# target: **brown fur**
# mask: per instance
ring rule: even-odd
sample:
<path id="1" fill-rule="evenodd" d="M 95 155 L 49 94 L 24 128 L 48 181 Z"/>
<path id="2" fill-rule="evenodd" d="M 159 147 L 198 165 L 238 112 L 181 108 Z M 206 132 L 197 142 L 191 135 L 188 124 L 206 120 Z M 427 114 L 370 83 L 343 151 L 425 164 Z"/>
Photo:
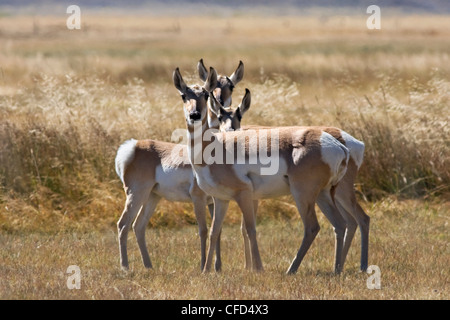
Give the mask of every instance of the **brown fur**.
<path id="1" fill-rule="evenodd" d="M 321 152 L 322 148 L 320 140 L 323 131 L 316 128 L 306 127 L 286 127 L 277 129 L 279 137 L 277 150 L 288 166 L 285 176 L 289 181 L 292 194 L 296 200 L 299 211 L 305 226 L 305 238 L 288 272 L 293 274 L 297 269 L 319 229 L 314 209 L 314 203 L 321 191 L 328 187 L 333 174 L 328 164 L 323 162 Z M 209 165 L 209 171 L 205 171 L 205 164 L 199 165 L 192 162 L 194 170 L 204 191 L 214 196 L 215 207 L 214 222 L 210 236 L 210 247 L 205 266 L 205 272 L 209 270 L 217 240 L 230 198 L 236 201 L 243 212 L 243 216 L 252 254 L 252 262 L 254 270 L 262 270 L 262 263 L 260 259 L 256 237 L 253 197 L 254 182 L 249 176 L 243 177 L 234 172 L 234 165 L 218 164 Z M 228 132 L 219 134 L 215 136 L 223 149 L 229 144 L 223 142 L 231 139 L 234 150 L 234 161 L 237 160 L 238 137 L 245 137 L 245 153 L 248 158 L 251 149 L 259 150 L 259 136 L 267 130 L 258 128 L 255 132 L 255 139 L 249 138 L 247 134 L 241 131 Z M 345 229 L 338 213 L 331 202 L 327 210 L 333 221 L 337 239 L 335 265 L 335 271 L 340 273 L 343 233 Z M 266 134 L 265 137 L 270 138 L 267 142 L 269 151 L 273 142 L 272 134 Z M 202 140 L 202 152 L 213 142 Z M 222 163 L 226 163 L 226 154 L 224 150 Z M 283 190 L 280 184 L 280 189 L 276 189 L 267 195 Z M 191 126 L 188 121 L 188 131 L 192 134 Z M 249 99 L 249 90 L 244 98 Z"/>

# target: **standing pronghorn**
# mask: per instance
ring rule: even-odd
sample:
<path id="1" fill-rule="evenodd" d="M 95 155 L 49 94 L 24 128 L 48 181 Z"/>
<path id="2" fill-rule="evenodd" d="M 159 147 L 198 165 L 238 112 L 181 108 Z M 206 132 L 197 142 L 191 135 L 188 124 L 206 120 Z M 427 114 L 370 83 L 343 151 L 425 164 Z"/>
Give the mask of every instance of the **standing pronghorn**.
<path id="1" fill-rule="evenodd" d="M 129 267 L 127 251 L 127 236 L 132 224 L 145 268 L 151 268 L 152 264 L 147 250 L 145 238 L 145 228 L 161 198 L 171 201 L 190 202 L 194 203 L 194 209 L 198 224 L 201 243 L 201 268 L 203 269 L 205 259 L 207 232 L 205 213 L 205 208 L 207 204 L 212 216 L 213 212 L 213 202 L 197 185 L 188 157 L 186 146 L 154 140 L 136 140 L 132 139 L 125 142 L 119 147 L 115 160 L 116 171 L 123 184 L 126 195 L 126 201 L 124 210 L 117 224 L 121 265 L 125 270 Z M 242 80 L 243 74 L 243 64 L 241 61 L 235 72 L 229 77 L 217 76 L 217 86 L 208 88 L 210 91 L 217 89 L 215 93 L 217 99 L 231 103 L 231 97 L 234 86 Z M 215 269 L 220 270 L 221 266 L 220 253 L 218 248 Z"/>
<path id="2" fill-rule="evenodd" d="M 317 126 L 318 129 L 328 133 L 338 140 L 348 148 L 350 155 L 346 174 L 337 186 L 335 194 L 336 205 L 346 221 L 347 228 L 344 240 L 343 255 L 343 264 L 344 264 L 357 227 L 359 226 L 361 237 L 361 252 L 360 267 L 361 271 L 366 271 L 368 264 L 369 230 L 370 218 L 364 211 L 357 201 L 354 186 L 357 173 L 363 161 L 365 147 L 363 142 L 358 140 L 346 132 L 336 127 L 322 126 Z M 217 125 L 221 131 L 232 131 L 241 129 L 241 120 L 244 111 L 240 108 L 233 110 L 229 108 L 230 104 L 225 105 L 219 98 L 211 110 L 213 113 L 210 118 L 216 117 L 219 122 Z M 244 239 L 246 267 L 250 268 L 250 258 L 248 238 L 245 232 L 244 220 L 241 227 Z M 197 66 L 200 77 L 203 81 L 206 81 L 207 71 L 202 58 Z M 270 127 L 266 127 L 251 125 L 242 127 L 243 130 L 261 128 L 270 129 Z M 228 83 L 226 77 L 221 77 L 221 83 Z M 254 203 L 255 209 L 255 215 L 258 204 L 257 199 Z M 324 207 L 319 198 L 318 203 L 319 207 Z M 221 248 L 219 244 L 216 248 Z M 232 76 L 239 73 L 235 72 Z"/>
<path id="3" fill-rule="evenodd" d="M 263 270 L 257 242 L 253 200 L 278 196 L 291 193 L 293 196 L 305 227 L 303 241 L 288 271 L 290 273 L 296 272 L 302 260 L 320 229 L 315 212 L 314 206 L 317 198 L 322 198 L 327 205 L 323 211 L 334 227 L 336 243 L 335 254 L 335 272 L 341 272 L 343 239 L 345 231 L 345 222 L 334 205 L 331 192 L 345 173 L 349 154 L 348 149 L 327 133 L 313 128 L 298 127 L 284 128 L 275 128 L 271 130 L 258 130 L 253 133 L 260 143 L 255 143 L 251 137 L 247 143 L 247 132 L 241 131 L 212 133 L 213 141 L 204 138 L 209 128 L 207 118 L 208 109 L 207 102 L 209 96 L 208 89 L 216 85 L 217 75 L 212 67 L 204 86 L 187 86 L 177 68 L 173 74 L 174 85 L 181 94 L 188 133 L 188 154 L 199 187 L 214 198 L 214 217 L 210 235 L 209 248 L 204 273 L 210 270 L 215 247 L 230 200 L 235 200 L 242 211 L 251 250 L 252 265 L 254 270 Z M 264 153 L 273 157 L 278 167 L 274 174 L 264 175 L 267 169 L 262 160 Z M 239 155 L 244 154 L 246 159 L 256 155 L 256 162 L 246 163 L 239 162 Z M 243 101 L 250 101 L 250 93 L 247 88 Z M 207 150 L 215 149 L 214 156 L 207 157 Z M 238 140 L 244 141 L 244 148 L 240 148 Z M 266 146 L 265 150 L 261 150 L 262 144 Z"/>
<path id="4" fill-rule="evenodd" d="M 316 126 L 317 129 L 328 133 L 347 147 L 350 154 L 347 170 L 344 176 L 336 187 L 335 194 L 336 205 L 346 221 L 347 228 L 344 241 L 342 265 L 344 264 L 357 227 L 359 226 L 361 234 L 361 254 L 360 267 L 361 271 L 367 271 L 368 263 L 369 230 L 370 218 L 364 211 L 357 201 L 354 186 L 357 173 L 362 163 L 365 149 L 364 143 L 358 140 L 339 128 L 322 126 Z M 230 108 L 226 108 L 218 101 L 212 100 L 211 106 L 211 110 L 220 120 L 220 131 L 232 131 L 241 129 L 241 117 L 239 117 L 240 109 L 233 110 Z M 248 238 L 245 232 L 244 223 L 242 222 L 242 230 L 244 241 L 246 268 L 250 268 L 250 256 Z M 242 126 L 242 130 L 257 129 L 270 129 L 270 127 L 252 125 Z M 317 202 L 321 209 L 326 205 L 320 197 Z M 257 200 L 254 207 L 257 208 Z"/>

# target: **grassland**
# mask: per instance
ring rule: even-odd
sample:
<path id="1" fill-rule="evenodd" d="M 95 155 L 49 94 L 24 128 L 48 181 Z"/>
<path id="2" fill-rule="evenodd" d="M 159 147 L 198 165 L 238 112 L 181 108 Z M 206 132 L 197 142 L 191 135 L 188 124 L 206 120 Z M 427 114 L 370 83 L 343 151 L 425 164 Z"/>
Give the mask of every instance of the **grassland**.
<path id="1" fill-rule="evenodd" d="M 8 16 L 0 18 L 0 273 L 0 298 L 5 299 L 210 299 L 449 299 L 449 269 L 450 157 L 449 125 L 450 90 L 450 19 L 445 16 L 412 16 L 383 18 L 382 30 L 366 30 L 364 17 L 267 17 L 246 15 L 201 17 L 92 16 L 85 13 L 81 31 L 68 31 L 65 26 L 65 16 L 51 17 Z M 198 82 L 195 67 L 199 57 L 222 73 L 231 74 L 241 59 L 245 64 L 245 77 L 235 90 L 234 101 L 239 101 L 247 86 L 252 92 L 252 106 L 243 120 L 246 124 L 283 125 L 337 125 L 366 143 L 366 155 L 355 186 L 362 204 L 371 218 L 369 264 L 377 264 L 381 270 L 382 290 L 369 290 L 366 286 L 367 275 L 358 273 L 359 238 L 354 240 L 344 275 L 332 276 L 333 235 L 329 223 L 320 217 L 322 229 L 296 276 L 283 275 L 301 242 L 302 225 L 289 197 L 263 201 L 259 214 L 258 234 L 265 271 L 262 275 L 243 271 L 242 242 L 239 229 L 240 214 L 235 205 L 230 207 L 223 236 L 224 272 L 203 276 L 199 271 L 199 245 L 192 205 L 162 201 L 149 225 L 147 240 L 155 268 L 149 271 L 143 269 L 133 236 L 129 238 L 131 271 L 125 274 L 119 267 L 115 224 L 123 208 L 124 194 L 114 170 L 114 155 L 120 143 L 129 138 L 150 138 L 169 141 L 173 129 L 184 128 L 180 99 L 171 82 L 171 72 L 179 65 L 188 82 Z M 74 264 L 81 267 L 82 289 L 67 290 L 65 269 Z"/>

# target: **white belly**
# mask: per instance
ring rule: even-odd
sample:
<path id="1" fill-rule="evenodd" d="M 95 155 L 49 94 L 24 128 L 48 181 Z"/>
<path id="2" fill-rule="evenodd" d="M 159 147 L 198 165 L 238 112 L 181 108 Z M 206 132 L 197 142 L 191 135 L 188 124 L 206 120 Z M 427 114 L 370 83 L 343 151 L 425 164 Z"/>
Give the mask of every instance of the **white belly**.
<path id="1" fill-rule="evenodd" d="M 240 184 L 244 184 L 248 186 L 248 190 L 252 190 L 253 199 L 270 198 L 279 196 L 289 194 L 290 192 L 287 176 L 287 165 L 285 161 L 280 159 L 279 167 L 276 174 L 272 175 L 261 175 L 261 164 L 237 164 L 232 167 L 227 167 L 227 170 L 233 170 L 233 172 L 227 172 L 226 174 L 234 176 L 235 179 L 238 179 Z M 230 186 L 224 185 L 220 179 L 215 179 L 214 170 L 218 170 L 220 166 L 213 167 L 207 166 L 202 167 L 196 166 L 197 177 L 197 181 L 200 187 L 205 193 L 223 200 L 232 200 L 236 195 L 237 190 Z"/>
<path id="2" fill-rule="evenodd" d="M 274 175 L 261 175 L 259 166 L 255 165 L 248 165 L 246 176 L 251 180 L 253 188 L 253 199 L 271 198 L 276 197 L 283 195 L 289 194 L 290 192 L 287 175 L 287 165 L 285 161 L 280 158 L 279 163 L 278 169 Z"/>
<path id="3" fill-rule="evenodd" d="M 192 169 L 188 168 L 179 169 L 167 168 L 163 168 L 162 166 L 158 166 L 156 170 L 156 180 L 157 184 L 153 190 L 153 192 L 162 197 L 170 201 L 191 202 L 191 197 L 189 191 L 193 182 L 193 174 Z"/>
<path id="4" fill-rule="evenodd" d="M 258 176 L 250 175 L 250 179 L 252 180 L 253 188 L 253 198 L 256 199 L 271 198 L 280 196 L 285 195 L 290 193 L 290 190 L 287 177 L 277 175 L 275 176 Z"/>

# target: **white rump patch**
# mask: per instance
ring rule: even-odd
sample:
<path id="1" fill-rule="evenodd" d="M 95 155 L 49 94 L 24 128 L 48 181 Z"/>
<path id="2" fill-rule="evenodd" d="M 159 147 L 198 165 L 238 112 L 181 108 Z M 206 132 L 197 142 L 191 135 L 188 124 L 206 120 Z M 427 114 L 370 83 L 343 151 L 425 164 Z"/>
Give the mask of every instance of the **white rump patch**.
<path id="1" fill-rule="evenodd" d="M 349 149 L 350 155 L 357 167 L 359 169 L 363 161 L 364 155 L 365 146 L 363 142 L 358 140 L 349 134 L 344 131 L 341 131 L 341 134 L 346 143 L 346 147 Z"/>
<path id="2" fill-rule="evenodd" d="M 115 160 L 115 167 L 117 175 L 118 175 L 122 182 L 124 182 L 124 174 L 125 170 L 129 164 L 133 161 L 135 154 L 135 149 L 137 141 L 138 140 L 132 139 L 126 141 L 119 147 Z"/>
<path id="3" fill-rule="evenodd" d="M 349 150 L 341 143 L 332 136 L 326 132 L 322 132 L 320 139 L 321 147 L 321 152 L 322 160 L 329 165 L 332 173 L 332 177 L 330 183 L 333 185 L 337 184 L 342 178 L 346 174 L 347 166 L 342 166 L 342 163 L 345 159 L 345 164 L 349 163 L 348 162 L 349 156 Z"/>

